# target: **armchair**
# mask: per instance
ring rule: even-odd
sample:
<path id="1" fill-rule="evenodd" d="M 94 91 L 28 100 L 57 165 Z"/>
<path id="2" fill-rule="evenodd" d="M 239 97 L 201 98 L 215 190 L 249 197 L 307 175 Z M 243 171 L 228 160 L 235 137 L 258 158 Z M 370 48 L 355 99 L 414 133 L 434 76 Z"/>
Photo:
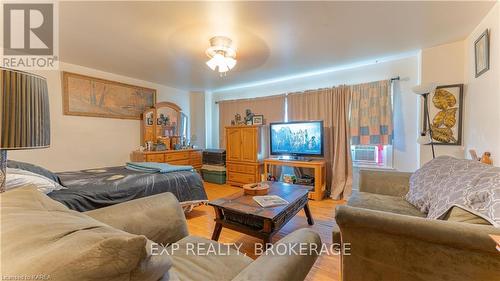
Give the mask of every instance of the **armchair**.
<path id="1" fill-rule="evenodd" d="M 346 206 L 337 206 L 335 217 L 340 233 L 334 232 L 334 238 L 351 244 L 351 254 L 342 256 L 342 280 L 415 280 L 497 280 L 500 266 L 500 254 L 495 247 L 495 243 L 487 234 L 500 234 L 500 229 L 491 226 L 441 220 L 425 219 L 425 215 L 404 200 L 403 196 L 407 193 L 410 173 L 371 171 L 360 172 L 360 190 L 351 197 Z"/>

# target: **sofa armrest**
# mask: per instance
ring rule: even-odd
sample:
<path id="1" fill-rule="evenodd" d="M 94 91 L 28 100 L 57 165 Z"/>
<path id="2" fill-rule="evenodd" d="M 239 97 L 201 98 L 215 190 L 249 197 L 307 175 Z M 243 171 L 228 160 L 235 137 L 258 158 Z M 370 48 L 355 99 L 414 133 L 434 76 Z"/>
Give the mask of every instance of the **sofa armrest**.
<path id="1" fill-rule="evenodd" d="M 321 249 L 321 240 L 318 234 L 309 229 L 300 229 L 288 235 L 273 245 L 266 253 L 262 255 L 249 265 L 233 279 L 233 281 L 254 280 L 274 280 L 303 281 L 315 262 Z M 303 251 L 299 250 L 300 245 L 307 245 Z M 281 255 L 284 251 L 288 254 Z M 314 247 L 318 251 L 313 251 Z M 292 251 L 295 250 L 297 254 Z"/>
<path id="2" fill-rule="evenodd" d="M 351 254 L 342 256 L 342 264 L 343 280 L 378 280 L 382 275 L 384 280 L 493 280 L 498 273 L 496 269 L 500 268 L 500 257 L 494 241 L 487 234 L 500 234 L 500 230 L 492 226 L 434 220 L 345 206 L 339 206 L 336 210 L 336 219 L 341 231 L 341 238 L 343 243 L 350 243 Z M 359 268 L 365 269 L 360 272 Z"/>
<path id="3" fill-rule="evenodd" d="M 188 230 L 184 213 L 180 205 L 175 196 L 171 193 L 163 193 L 155 195 L 141 198 L 110 206 L 90 211 L 84 213 L 93 218 L 116 228 L 133 234 L 142 235 L 155 242 L 164 244 L 176 242 L 188 235 Z"/>
<path id="4" fill-rule="evenodd" d="M 360 170 L 359 189 L 362 192 L 367 192 L 380 194 L 384 195 L 399 196 L 404 196 L 408 192 L 409 186 L 409 180 L 412 174 L 407 172 L 388 171 L 368 170 Z"/>

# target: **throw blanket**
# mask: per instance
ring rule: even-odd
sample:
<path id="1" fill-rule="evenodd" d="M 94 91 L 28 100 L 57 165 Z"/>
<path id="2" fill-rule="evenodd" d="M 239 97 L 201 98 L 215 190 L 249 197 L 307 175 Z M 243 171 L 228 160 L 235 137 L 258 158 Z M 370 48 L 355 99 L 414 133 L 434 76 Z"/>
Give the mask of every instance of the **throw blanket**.
<path id="1" fill-rule="evenodd" d="M 191 166 L 171 165 L 166 163 L 146 162 L 129 162 L 127 163 L 126 164 L 126 168 L 131 170 L 143 172 L 156 173 L 166 173 L 182 171 L 189 171 L 193 170 L 193 167 Z"/>
<path id="2" fill-rule="evenodd" d="M 405 199 L 421 211 L 428 214 L 427 218 L 436 219 L 443 217 L 453 206 L 458 206 L 475 214 L 487 220 L 496 227 L 500 227 L 500 167 L 496 167 L 484 164 L 477 161 L 462 159 L 458 159 L 448 156 L 441 156 L 427 163 L 413 174 L 410 179 L 410 189 Z"/>

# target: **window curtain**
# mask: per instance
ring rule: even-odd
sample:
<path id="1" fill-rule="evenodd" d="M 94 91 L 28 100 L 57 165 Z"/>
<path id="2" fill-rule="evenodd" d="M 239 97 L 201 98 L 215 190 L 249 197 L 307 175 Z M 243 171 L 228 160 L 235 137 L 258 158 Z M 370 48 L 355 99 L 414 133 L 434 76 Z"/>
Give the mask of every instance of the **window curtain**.
<path id="1" fill-rule="evenodd" d="M 219 110 L 219 147 L 225 148 L 225 127 L 231 125 L 231 119 L 232 121 L 238 112 L 244 119 L 246 109 L 250 109 L 255 115 L 263 115 L 264 117 L 265 124 L 269 124 L 271 122 L 283 121 L 285 108 L 285 95 L 276 95 L 267 97 L 248 99 L 230 100 L 218 102 Z"/>
<path id="2" fill-rule="evenodd" d="M 392 144 L 393 133 L 392 114 L 391 81 L 387 80 L 361 84 L 351 86 L 351 116 L 350 120 L 351 142 L 354 145 L 385 145 Z"/>
<path id="3" fill-rule="evenodd" d="M 352 163 L 350 149 L 349 120 L 349 109 L 351 94 L 351 87 L 347 86 L 341 86 L 337 87 L 321 89 L 297 93 L 287 95 L 288 113 L 289 121 L 314 120 L 324 120 L 324 149 L 325 159 L 327 163 L 327 181 L 329 183 L 331 197 L 336 200 L 341 199 L 348 198 L 352 191 Z"/>

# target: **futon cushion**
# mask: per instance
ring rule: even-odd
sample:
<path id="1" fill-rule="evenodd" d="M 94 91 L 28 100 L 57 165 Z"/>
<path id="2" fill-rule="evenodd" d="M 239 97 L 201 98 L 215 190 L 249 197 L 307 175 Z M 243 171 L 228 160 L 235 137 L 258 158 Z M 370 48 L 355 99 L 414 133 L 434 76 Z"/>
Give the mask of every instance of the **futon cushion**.
<path id="1" fill-rule="evenodd" d="M 40 166 L 34 165 L 34 164 L 17 161 L 12 160 L 8 160 L 7 163 L 7 167 L 10 168 L 20 169 L 28 171 L 43 176 L 52 180 L 59 184 L 62 184 L 59 177 L 54 173 Z"/>
<path id="2" fill-rule="evenodd" d="M 2 254 L 1 267 L 3 276 L 16 276 L 35 275 L 46 276 L 53 280 L 62 280 L 66 281 L 83 280 L 159 280 L 170 267 L 170 259 L 165 256 L 151 256 L 146 246 L 150 243 L 144 236 L 130 234 L 113 228 L 83 214 L 68 209 L 60 203 L 53 200 L 29 186 L 0 194 L 1 206 L 1 242 Z"/>
<path id="3" fill-rule="evenodd" d="M 472 213 L 460 207 L 456 206 L 454 206 L 447 212 L 443 218 L 443 220 L 451 221 L 456 222 L 461 222 L 474 224 L 491 225 L 491 223 L 483 218 Z"/>
<path id="4" fill-rule="evenodd" d="M 348 205 L 354 207 L 369 209 L 374 210 L 394 213 L 404 215 L 414 216 L 419 217 L 426 217 L 426 214 L 422 213 L 409 203 L 402 197 L 393 196 L 387 195 L 382 195 L 373 193 L 363 192 L 354 192 L 348 201 Z"/>
<path id="5" fill-rule="evenodd" d="M 220 281 L 227 280 L 231 280 L 253 261 L 252 259 L 232 248 L 228 251 L 225 245 L 220 244 L 215 241 L 193 236 L 187 236 L 177 242 L 175 246 L 171 245 L 167 249 L 173 261 L 172 271 L 182 280 L 216 280 Z M 209 250 L 209 246 L 218 251 L 220 245 L 221 251 L 217 254 Z"/>

